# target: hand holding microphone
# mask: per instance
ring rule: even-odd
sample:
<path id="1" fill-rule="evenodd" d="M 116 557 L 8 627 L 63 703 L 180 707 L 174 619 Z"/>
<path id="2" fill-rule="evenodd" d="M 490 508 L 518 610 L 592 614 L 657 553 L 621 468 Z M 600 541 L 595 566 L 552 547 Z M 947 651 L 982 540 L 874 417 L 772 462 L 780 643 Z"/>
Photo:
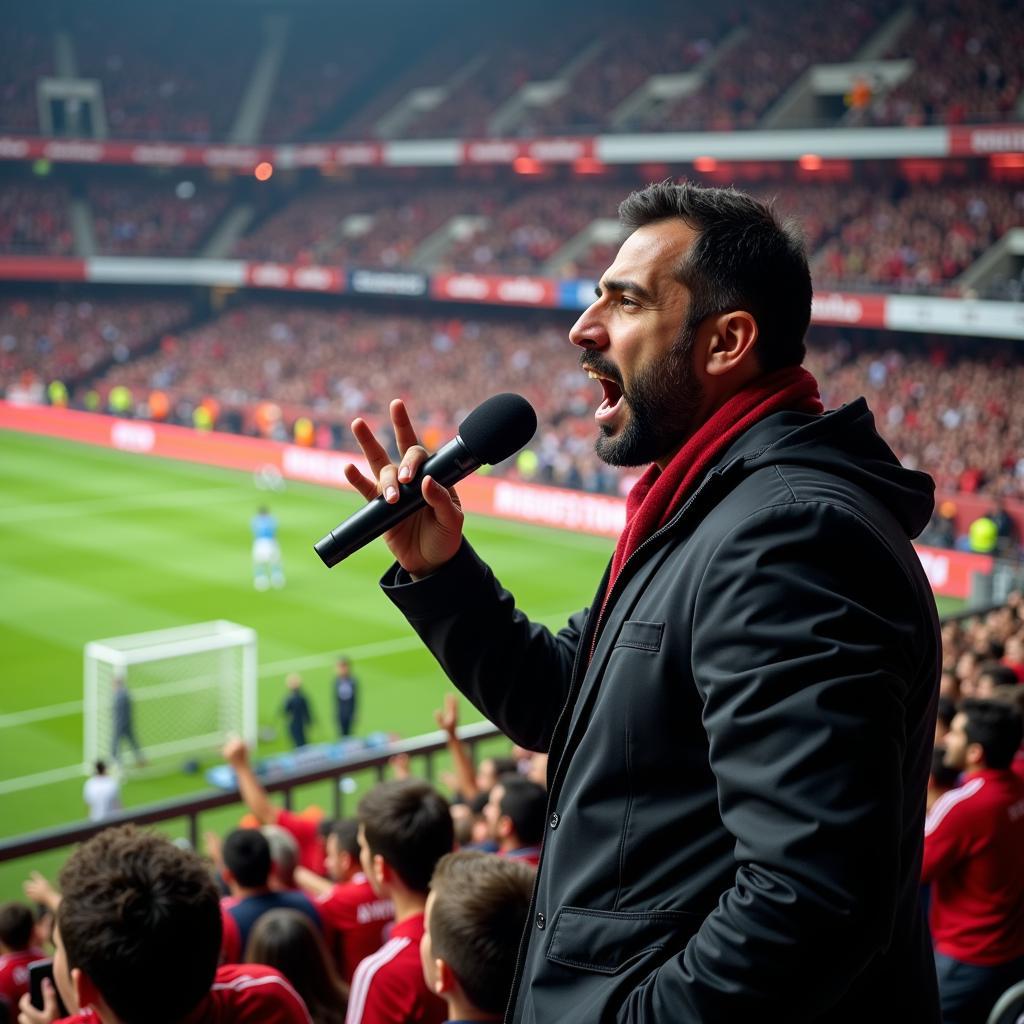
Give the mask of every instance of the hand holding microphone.
<path id="1" fill-rule="evenodd" d="M 392 401 L 390 412 L 401 461 L 396 467 L 363 419 L 354 420 L 351 428 L 376 480 L 366 477 L 352 463 L 345 467 L 346 480 L 370 503 L 316 543 L 315 550 L 329 568 L 380 535 L 400 565 L 414 576 L 428 575 L 453 557 L 461 544 L 463 514 L 454 491 L 449 488 L 484 464 L 499 463 L 513 454 L 529 441 L 536 429 L 536 414 L 528 402 L 519 395 L 508 393 L 493 396 L 470 413 L 460 425 L 458 435 L 432 456 L 419 443 L 403 401 Z"/>

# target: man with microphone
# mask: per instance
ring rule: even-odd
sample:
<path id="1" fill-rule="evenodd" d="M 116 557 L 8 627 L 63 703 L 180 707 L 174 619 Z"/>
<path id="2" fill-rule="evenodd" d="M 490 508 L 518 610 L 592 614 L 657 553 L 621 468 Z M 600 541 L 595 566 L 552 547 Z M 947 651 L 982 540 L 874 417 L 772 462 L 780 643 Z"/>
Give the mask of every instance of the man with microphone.
<path id="1" fill-rule="evenodd" d="M 619 214 L 630 233 L 569 336 L 599 389 L 596 451 L 610 465 L 647 466 L 627 502 L 627 524 L 591 606 L 555 634 L 527 619 L 462 535 L 463 516 L 455 493 L 421 472 L 427 457 L 403 402 L 392 402 L 391 418 L 401 459 L 396 466 L 362 419 L 352 423 L 372 476 L 348 466 L 347 479 L 370 501 L 399 507 L 410 486 L 423 506 L 383 533 L 396 562 L 381 583 L 458 687 L 519 745 L 550 753 L 547 825 L 508 1021 L 533 1022 L 938 1021 L 934 961 L 918 903 L 925 801 L 941 659 L 934 600 L 910 541 L 927 523 L 934 503 L 930 477 L 904 469 L 877 433 L 863 399 L 825 414 L 814 379 L 801 366 L 812 298 L 804 243 L 762 203 L 736 191 L 661 183 L 627 197 Z"/>

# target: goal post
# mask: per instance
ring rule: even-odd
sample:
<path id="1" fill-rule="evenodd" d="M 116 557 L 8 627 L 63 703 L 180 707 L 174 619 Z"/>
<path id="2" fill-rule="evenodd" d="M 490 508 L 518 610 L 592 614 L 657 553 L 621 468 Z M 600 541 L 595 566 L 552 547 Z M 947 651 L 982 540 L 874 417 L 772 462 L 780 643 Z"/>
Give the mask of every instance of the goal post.
<path id="1" fill-rule="evenodd" d="M 84 764 L 115 758 L 114 744 L 126 711 L 115 711 L 115 680 L 122 680 L 128 696 L 132 730 L 145 759 L 150 762 L 173 756 L 194 755 L 218 751 L 229 734 L 242 735 L 251 746 L 256 742 L 258 727 L 257 690 L 257 643 L 255 630 L 224 620 L 213 621 L 92 641 L 85 645 L 83 708 L 84 730 Z M 129 743 L 118 741 L 122 754 Z"/>

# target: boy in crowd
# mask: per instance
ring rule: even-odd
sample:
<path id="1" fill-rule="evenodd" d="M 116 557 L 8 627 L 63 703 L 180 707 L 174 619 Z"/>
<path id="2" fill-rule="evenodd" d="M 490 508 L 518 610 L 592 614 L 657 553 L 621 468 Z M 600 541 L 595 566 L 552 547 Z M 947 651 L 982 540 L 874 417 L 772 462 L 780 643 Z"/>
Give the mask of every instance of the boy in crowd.
<path id="1" fill-rule="evenodd" d="M 483 813 L 487 821 L 490 838 L 497 843 L 498 851 L 503 857 L 522 861 L 534 867 L 538 864 L 546 820 L 547 793 L 543 787 L 519 775 L 506 772 L 492 788 Z"/>
<path id="2" fill-rule="evenodd" d="M 362 869 L 358 839 L 358 823 L 354 818 L 335 822 L 327 836 L 325 866 L 330 881 L 304 868 L 297 869 L 297 881 L 314 899 L 323 924 L 325 938 L 339 974 L 344 982 L 350 983 L 356 966 L 366 957 L 378 950 L 382 944 L 384 929 L 394 918 L 394 909 L 391 901 L 376 894 Z"/>
<path id="3" fill-rule="evenodd" d="M 210 872 L 196 853 L 179 849 L 167 838 L 128 825 L 105 830 L 80 846 L 68 860 L 60 875 L 61 896 L 55 932 L 54 983 L 71 1015 L 59 1024 L 118 1024 L 141 1021 L 160 1024 L 312 1024 L 302 1000 L 278 971 L 254 964 L 218 966 L 221 926 L 218 894 Z M 43 981 L 44 1009 L 35 1009 L 26 994 L 19 1004 L 21 1024 L 51 1024 L 59 1017 L 53 984 Z"/>
<path id="4" fill-rule="evenodd" d="M 418 950 L 424 929 L 424 913 L 431 876 L 440 858 L 453 850 L 453 827 L 447 803 L 429 784 L 416 779 L 381 783 L 361 799 L 358 809 L 360 858 L 363 870 L 378 896 L 392 900 L 396 920 L 388 942 L 358 965 L 353 977 L 345 1024 L 441 1024 L 446 1018 L 446 1004 L 426 988 Z"/>
<path id="5" fill-rule="evenodd" d="M 425 931 L 420 947 L 423 974 L 429 988 L 446 1001 L 449 1021 L 468 1022 L 501 1021 L 510 996 L 518 949 L 529 911 L 534 875 L 526 864 L 477 851 L 462 851 L 444 856 L 435 869 L 426 906 Z"/>
<path id="6" fill-rule="evenodd" d="M 29 987 L 28 964 L 46 956 L 38 946 L 36 935 L 36 923 L 31 910 L 27 905 L 14 901 L 0 905 L 0 1019 L 15 1020 L 18 1002 Z"/>
<path id="7" fill-rule="evenodd" d="M 262 915 L 272 909 L 283 908 L 294 909 L 306 915 L 317 930 L 321 929 L 320 917 L 310 899 L 300 891 L 273 891 L 270 886 L 272 861 L 269 842 L 259 829 L 239 829 L 230 832 L 223 845 L 224 876 L 232 896 L 223 904 L 238 926 L 241 948 L 244 952 L 251 928 Z"/>

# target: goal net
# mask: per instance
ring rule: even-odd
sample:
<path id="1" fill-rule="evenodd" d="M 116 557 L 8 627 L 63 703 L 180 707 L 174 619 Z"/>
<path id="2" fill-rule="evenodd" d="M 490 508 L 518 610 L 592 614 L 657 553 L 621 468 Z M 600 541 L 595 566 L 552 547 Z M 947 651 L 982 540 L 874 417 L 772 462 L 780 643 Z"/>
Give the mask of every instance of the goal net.
<path id="1" fill-rule="evenodd" d="M 231 622 L 221 620 L 88 642 L 84 652 L 84 761 L 88 766 L 99 759 L 155 760 L 176 755 L 200 754 L 219 750 L 229 733 L 240 735 L 253 745 L 257 732 L 257 647 L 255 630 Z"/>

